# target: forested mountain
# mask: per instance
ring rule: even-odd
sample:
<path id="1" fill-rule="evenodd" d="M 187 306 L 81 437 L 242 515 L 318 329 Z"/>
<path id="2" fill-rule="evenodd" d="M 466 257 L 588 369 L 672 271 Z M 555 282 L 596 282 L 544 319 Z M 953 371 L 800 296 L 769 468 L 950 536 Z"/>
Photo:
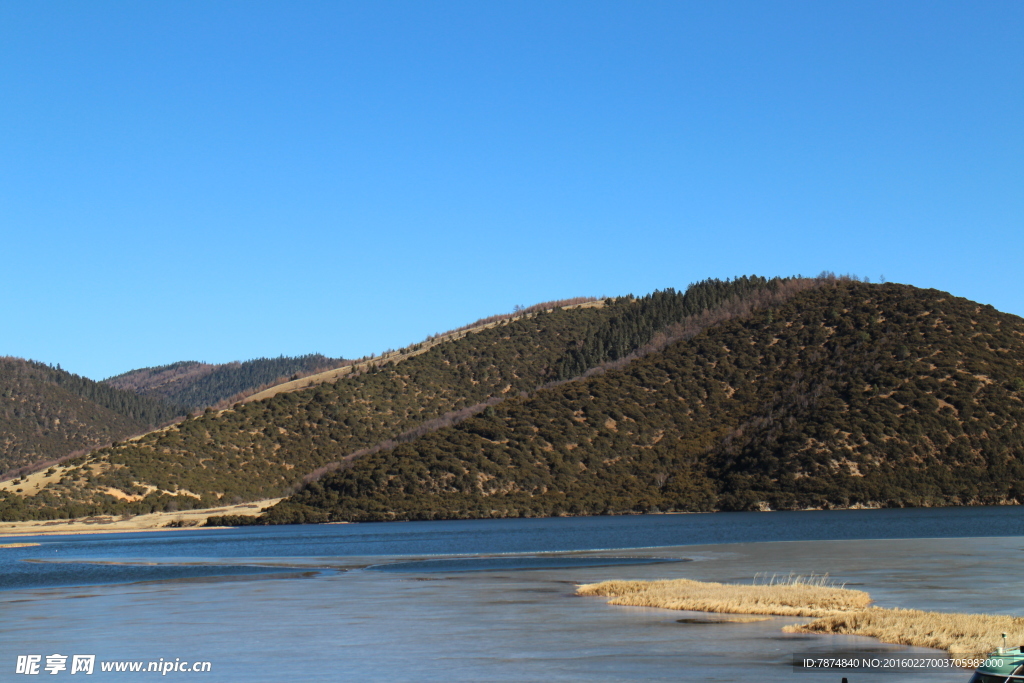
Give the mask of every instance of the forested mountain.
<path id="1" fill-rule="evenodd" d="M 687 289 L 530 312 L 367 364 L 316 386 L 201 414 L 172 427 L 86 454 L 50 470 L 38 493 L 0 492 L 0 519 L 49 518 L 211 506 L 296 492 L 261 518 L 264 523 L 710 510 L 1024 502 L 1024 320 L 942 292 L 824 277 L 816 279 L 706 281 Z"/>
<path id="2" fill-rule="evenodd" d="M 575 345 L 568 348 L 554 367 L 552 378 L 562 380 L 578 377 L 589 369 L 607 362 L 623 359 L 654 338 L 655 334 L 684 319 L 708 311 L 718 310 L 725 302 L 732 300 L 746 300 L 767 288 L 772 292 L 784 281 L 776 280 L 770 284 L 762 277 L 742 277 L 731 281 L 708 280 L 690 288 L 683 297 L 670 289 L 637 300 L 634 305 L 628 306 L 606 322 L 588 327 L 580 336 Z"/>
<path id="3" fill-rule="evenodd" d="M 183 410 L 152 398 L 138 396 L 38 362 L 10 357 L 0 357 L 0 474 L 39 462 L 55 460 L 77 451 L 94 448 L 148 430 L 181 414 Z"/>
<path id="4" fill-rule="evenodd" d="M 353 455 L 414 437 L 433 428 L 450 423 L 502 399 L 529 392 L 563 377 L 568 358 L 595 345 L 587 340 L 602 339 L 602 331 L 615 329 L 615 344 L 589 354 L 586 361 L 595 364 L 615 359 L 654 340 L 660 329 L 634 313 L 641 309 L 665 328 L 690 312 L 689 325 L 712 321 L 755 304 L 756 295 L 786 297 L 792 282 L 741 277 L 724 283 L 713 279 L 690 287 L 686 293 L 662 291 L 639 299 L 628 297 L 566 308 L 540 308 L 514 319 L 499 319 L 460 338 L 435 345 L 424 352 L 379 362 L 311 388 L 238 405 L 224 412 L 211 410 L 172 427 L 77 458 L 54 472 L 40 493 L 26 497 L 0 492 L 0 519 L 76 517 L 101 512 L 143 512 L 173 506 L 193 508 L 278 495 L 298 485 L 307 474 L 320 467 L 347 466 Z"/>
<path id="5" fill-rule="evenodd" d="M 319 353 L 296 357 L 261 358 L 247 361 L 222 364 L 208 364 L 195 361 L 184 361 L 162 366 L 133 370 L 104 380 L 105 384 L 194 410 L 216 405 L 224 401 L 235 400 L 264 386 L 306 375 L 339 367 L 346 363 L 345 359 L 325 357 Z"/>
<path id="6" fill-rule="evenodd" d="M 270 511 L 263 521 L 282 522 L 443 518 L 711 510 L 792 509 L 805 507 L 988 504 L 1024 501 L 1024 319 L 941 292 L 893 284 L 880 285 L 835 281 L 792 297 L 788 301 L 716 324 L 690 338 L 680 330 L 661 349 L 596 376 L 512 398 L 454 426 L 352 461 L 347 469 L 327 474 Z"/>

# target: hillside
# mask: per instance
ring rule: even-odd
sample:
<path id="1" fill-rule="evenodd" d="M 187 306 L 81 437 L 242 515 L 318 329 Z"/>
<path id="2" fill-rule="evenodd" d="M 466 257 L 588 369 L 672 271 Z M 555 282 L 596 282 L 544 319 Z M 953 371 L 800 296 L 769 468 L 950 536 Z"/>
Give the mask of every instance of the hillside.
<path id="1" fill-rule="evenodd" d="M 250 394 L 265 386 L 343 366 L 349 361 L 338 358 L 329 358 L 320 354 L 311 354 L 298 357 L 261 358 L 247 361 L 222 364 L 210 364 L 193 361 L 183 361 L 167 365 L 134 370 L 103 380 L 105 384 L 141 395 L 158 399 L 171 404 L 184 406 L 190 410 L 198 410 Z"/>
<path id="2" fill-rule="evenodd" d="M 672 322 L 737 305 L 761 292 L 775 292 L 784 281 L 759 278 L 740 278 L 726 282 L 711 280 L 690 287 L 685 294 L 670 290 L 639 298 L 625 297 L 594 305 L 536 307 L 515 318 L 502 317 L 442 341 L 388 356 L 312 387 L 234 406 L 224 411 L 211 410 L 165 430 L 99 450 L 53 470 L 39 488 L 21 495 L 0 490 L 0 519 L 57 518 L 103 513 L 139 513 L 175 507 L 194 508 L 273 497 L 300 484 L 304 476 L 318 468 L 335 466 L 388 440 L 405 440 L 485 408 L 487 403 L 536 390 L 539 386 L 558 380 L 582 348 L 591 350 L 585 361 L 593 364 L 614 360 L 647 343 Z"/>
<path id="3" fill-rule="evenodd" d="M 146 431 L 172 419 L 184 411 L 156 399 L 138 396 L 41 363 L 4 356 L 0 361 L 0 474 L 37 463 L 59 459 L 77 451 L 90 450 L 128 436 Z"/>
<path id="4" fill-rule="evenodd" d="M 1024 320 L 942 292 L 899 285 L 833 281 L 795 295 L 783 303 L 720 322 L 696 334 L 679 328 L 643 357 L 600 374 L 508 400 L 458 424 L 360 458 L 310 484 L 266 514 L 265 523 L 678 511 L 783 509 L 818 507 L 989 504 L 1024 501 Z"/>

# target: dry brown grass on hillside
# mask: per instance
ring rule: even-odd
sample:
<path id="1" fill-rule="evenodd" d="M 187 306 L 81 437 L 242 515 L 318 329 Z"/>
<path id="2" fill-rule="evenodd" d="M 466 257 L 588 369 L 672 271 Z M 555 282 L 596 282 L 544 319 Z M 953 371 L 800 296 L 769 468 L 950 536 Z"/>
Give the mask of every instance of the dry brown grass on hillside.
<path id="1" fill-rule="evenodd" d="M 319 384 L 336 381 L 343 376 L 366 370 L 374 366 L 381 366 L 389 362 L 398 362 L 425 353 L 438 344 L 463 338 L 468 334 L 493 327 L 502 322 L 530 316 L 538 312 L 562 308 L 602 307 L 605 301 L 589 297 L 576 297 L 576 298 L 540 303 L 511 313 L 495 315 L 449 331 L 428 336 L 425 341 L 397 350 L 389 350 L 378 356 L 344 361 L 342 366 L 320 372 L 310 373 L 291 381 L 276 383 L 262 387 L 246 395 L 240 395 L 230 398 L 231 404 L 238 401 L 251 402 L 267 399 L 281 393 L 297 391 Z M 220 406 L 227 408 L 227 404 Z"/>
<path id="2" fill-rule="evenodd" d="M 850 613 L 827 616 L 807 624 L 788 626 L 783 629 L 788 632 L 842 634 L 874 637 L 884 642 L 945 650 L 952 654 L 987 654 L 1002 645 L 1001 633 L 1007 633 L 1009 645 L 1024 645 L 1024 618 L 1010 616 L 930 612 L 907 609 L 890 609 L 874 608 Z"/>
<path id="3" fill-rule="evenodd" d="M 767 585 L 735 585 L 679 579 L 654 581 L 609 581 L 579 586 L 576 594 L 611 597 L 610 604 L 725 613 L 821 617 L 866 608 L 872 600 L 866 592 L 831 586 L 802 583 Z"/>

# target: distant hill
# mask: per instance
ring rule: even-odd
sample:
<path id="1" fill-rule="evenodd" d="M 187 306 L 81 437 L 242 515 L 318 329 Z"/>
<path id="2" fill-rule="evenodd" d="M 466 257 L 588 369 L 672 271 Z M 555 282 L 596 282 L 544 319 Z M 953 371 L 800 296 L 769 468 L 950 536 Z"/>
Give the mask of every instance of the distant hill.
<path id="1" fill-rule="evenodd" d="M 221 411 L 212 410 L 167 429 L 77 458 L 54 472 L 34 495 L 18 496 L 0 491 L 0 519 L 75 517 L 98 513 L 144 512 L 171 506 L 194 508 L 282 495 L 318 468 L 344 467 L 359 455 L 452 423 L 503 399 L 527 393 L 603 362 L 626 362 L 630 354 L 665 332 L 673 323 L 700 318 L 709 323 L 728 309 L 743 310 L 759 295 L 776 293 L 787 281 L 751 277 L 727 281 L 710 280 L 690 287 L 685 293 L 667 290 L 640 298 L 630 297 L 562 306 L 561 302 L 533 307 L 514 316 L 503 316 L 362 364 L 313 387 L 282 393 Z"/>
<path id="2" fill-rule="evenodd" d="M 10 357 L 0 357 L 0 474 L 37 463 L 59 459 L 76 451 L 91 450 L 119 439 L 149 430 L 182 414 L 182 409 L 153 398 L 143 397 L 38 362 Z"/>
<path id="3" fill-rule="evenodd" d="M 225 401 L 236 400 L 263 387 L 292 379 L 297 375 L 303 376 L 343 366 L 347 361 L 317 354 L 295 357 L 261 358 L 247 361 L 222 364 L 208 364 L 195 361 L 182 361 L 167 365 L 134 370 L 103 380 L 105 384 L 194 410 L 216 405 Z"/>
<path id="4" fill-rule="evenodd" d="M 600 374 L 510 399 L 460 423 L 359 458 L 309 484 L 266 514 L 264 520 L 276 523 L 686 511 L 1021 503 L 1024 499 L 1024 319 L 946 293 L 900 285 L 831 281 L 793 296 L 786 301 L 722 321 L 696 333 L 679 328 L 643 357 Z"/>

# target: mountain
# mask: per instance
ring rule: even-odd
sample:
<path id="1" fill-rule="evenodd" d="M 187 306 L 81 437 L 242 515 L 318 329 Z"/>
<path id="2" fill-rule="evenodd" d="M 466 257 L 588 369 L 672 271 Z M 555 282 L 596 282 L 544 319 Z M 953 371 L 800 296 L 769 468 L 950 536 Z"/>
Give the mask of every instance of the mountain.
<path id="1" fill-rule="evenodd" d="M 165 402 L 108 386 L 42 363 L 11 357 L 0 357 L 0 474 L 47 461 L 53 461 L 78 451 L 91 450 L 116 440 L 147 431 L 182 414 L 182 410 Z"/>
<path id="2" fill-rule="evenodd" d="M 640 297 L 539 305 L 516 315 L 497 317 L 396 352 L 290 382 L 224 410 L 209 409 L 176 425 L 81 456 L 37 476 L 26 492 L 0 488 L 0 519 L 53 518 L 204 507 L 294 493 L 260 519 L 261 523 L 875 506 L 1010 503 L 1024 501 L 1024 320 L 946 293 L 894 284 L 875 285 L 842 278 L 778 279 L 751 278 L 697 283 L 683 293 L 670 290 Z"/>
<path id="3" fill-rule="evenodd" d="M 501 316 L 365 362 L 307 378 L 313 386 L 235 405 L 230 410 L 212 410 L 157 432 L 76 458 L 53 470 L 25 495 L 0 490 L 0 519 L 76 517 L 100 513 L 136 513 L 171 507 L 192 508 L 277 496 L 295 488 L 315 470 L 345 467 L 358 457 L 462 419 L 501 401 L 562 380 L 569 368 L 609 362 L 627 362 L 630 353 L 651 342 L 675 322 L 700 319 L 710 321 L 750 305 L 760 295 L 770 297 L 787 289 L 787 281 L 751 277 L 725 281 L 711 280 L 692 286 L 684 293 L 669 290 L 638 298 L 542 304 L 510 316 Z"/>
<path id="4" fill-rule="evenodd" d="M 159 399 L 170 404 L 184 406 L 190 410 L 199 410 L 226 401 L 237 400 L 266 386 L 339 367 L 352 362 L 337 358 L 329 358 L 319 353 L 296 357 L 261 358 L 247 361 L 222 364 L 208 364 L 195 361 L 183 361 L 167 365 L 133 370 L 104 380 L 105 384 L 141 395 Z"/>
<path id="5" fill-rule="evenodd" d="M 757 308 L 698 330 L 679 327 L 639 358 L 595 375 L 509 399 L 459 423 L 359 458 L 307 485 L 264 515 L 270 523 L 648 512 L 1021 503 L 1024 499 L 1024 319 L 935 290 L 834 280 L 807 289 L 775 305 Z"/>

